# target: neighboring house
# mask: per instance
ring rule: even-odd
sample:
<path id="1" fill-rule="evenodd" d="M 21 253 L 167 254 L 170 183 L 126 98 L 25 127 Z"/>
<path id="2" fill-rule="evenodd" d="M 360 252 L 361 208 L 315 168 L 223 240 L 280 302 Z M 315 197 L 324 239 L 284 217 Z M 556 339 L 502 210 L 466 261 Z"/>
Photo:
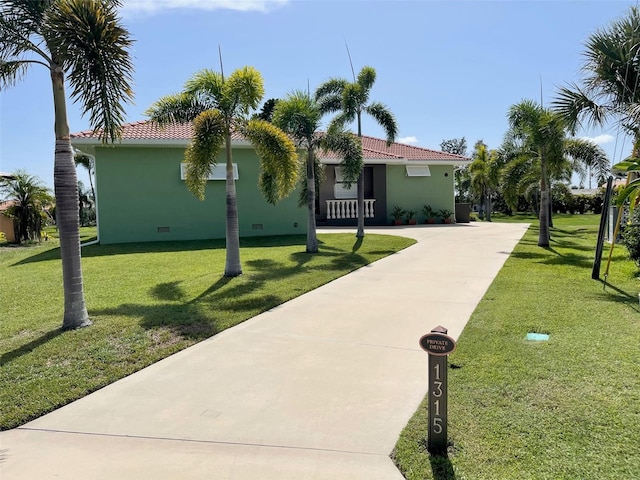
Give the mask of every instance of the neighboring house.
<path id="1" fill-rule="evenodd" d="M 102 145 L 96 135 L 89 131 L 72 134 L 72 146 L 95 158 L 97 224 L 100 243 L 114 243 L 225 238 L 225 162 L 223 149 L 207 186 L 204 201 L 198 200 L 185 186 L 182 165 L 185 149 L 193 132 L 190 125 L 175 125 L 160 129 L 146 121 L 124 125 L 120 144 Z M 454 210 L 453 168 L 457 165 L 470 163 L 468 158 L 400 144 L 387 148 L 384 141 L 370 137 L 363 137 L 363 148 L 365 163 L 365 197 L 367 201 L 367 224 L 390 224 L 390 212 L 394 205 L 418 211 L 427 203 L 433 208 Z M 236 182 L 240 236 L 245 236 L 306 234 L 306 207 L 298 207 L 298 190 L 275 205 L 268 204 L 258 189 L 259 161 L 249 142 L 236 133 L 232 139 L 234 169 Z M 340 159 L 329 153 L 321 157 L 321 162 L 327 166 L 325 179 L 320 189 L 317 205 L 319 223 L 355 225 L 355 184 L 350 191 L 341 182 L 339 167 Z"/>
<path id="2" fill-rule="evenodd" d="M 0 232 L 3 232 L 7 241 L 12 242 L 16 242 L 15 228 L 15 224 L 13 219 L 5 215 L 6 210 L 16 202 L 10 201 L 0 201 Z"/>
<path id="3" fill-rule="evenodd" d="M 570 188 L 570 193 L 574 196 L 578 196 L 582 195 L 589 196 L 596 196 L 600 192 L 600 188 L 572 188 L 571 190 Z"/>

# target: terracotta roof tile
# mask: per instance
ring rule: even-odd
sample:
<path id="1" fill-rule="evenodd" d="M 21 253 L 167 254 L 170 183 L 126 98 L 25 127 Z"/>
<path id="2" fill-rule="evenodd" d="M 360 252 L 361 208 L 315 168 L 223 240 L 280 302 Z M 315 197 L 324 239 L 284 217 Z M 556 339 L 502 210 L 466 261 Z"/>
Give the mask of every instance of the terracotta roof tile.
<path id="1" fill-rule="evenodd" d="M 367 136 L 362 136 L 364 159 L 372 160 L 380 159 L 418 161 L 438 161 L 456 163 L 469 161 L 467 157 L 400 143 L 394 143 L 388 147 L 385 140 Z M 165 140 L 169 141 L 182 140 L 186 142 L 192 137 L 193 131 L 191 124 L 170 124 L 162 129 L 147 120 L 124 124 L 122 134 L 122 140 Z M 71 134 L 72 139 L 98 139 L 97 135 L 91 130 Z M 336 160 L 340 158 L 333 152 L 327 152 L 320 157 L 327 160 Z M 246 140 L 239 134 L 234 132 L 232 139 L 238 141 Z"/>
<path id="2" fill-rule="evenodd" d="M 4 212 L 5 211 L 10 207 L 14 205 L 15 205 L 16 202 L 12 200 L 8 200 L 4 201 L 0 200 L 0 212 Z"/>
<path id="3" fill-rule="evenodd" d="M 153 140 L 190 140 L 193 134 L 192 123 L 186 123 L 180 124 L 178 123 L 170 124 L 162 128 L 147 120 L 130 123 L 123 125 L 122 136 L 122 140 L 142 140 L 146 139 Z M 98 136 L 94 131 L 90 130 L 80 132 L 71 134 L 71 139 L 77 139 L 84 138 L 97 140 Z M 231 138 L 238 141 L 244 139 L 240 134 L 234 133 Z"/>

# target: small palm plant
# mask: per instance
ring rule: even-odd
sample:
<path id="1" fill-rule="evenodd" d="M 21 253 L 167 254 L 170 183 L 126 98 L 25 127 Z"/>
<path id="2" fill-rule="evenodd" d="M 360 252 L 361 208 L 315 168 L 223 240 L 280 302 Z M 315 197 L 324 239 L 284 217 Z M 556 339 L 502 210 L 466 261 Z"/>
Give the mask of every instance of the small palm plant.
<path id="1" fill-rule="evenodd" d="M 436 222 L 436 213 L 433 208 L 429 205 L 424 205 L 422 210 L 426 218 L 426 223 L 428 223 L 432 224 Z"/>
<path id="2" fill-rule="evenodd" d="M 394 224 L 397 225 L 401 225 L 402 223 L 402 218 L 403 218 L 405 214 L 405 210 L 401 207 L 395 204 L 391 212 L 391 215 L 394 220 Z"/>
<path id="3" fill-rule="evenodd" d="M 407 224 L 411 225 L 415 225 L 416 223 L 415 215 L 417 214 L 417 211 L 413 210 L 406 210 L 405 213 Z"/>
<path id="4" fill-rule="evenodd" d="M 452 221 L 451 217 L 454 213 L 450 210 L 446 209 L 442 209 L 437 212 L 438 217 L 443 219 L 443 223 L 451 223 Z"/>

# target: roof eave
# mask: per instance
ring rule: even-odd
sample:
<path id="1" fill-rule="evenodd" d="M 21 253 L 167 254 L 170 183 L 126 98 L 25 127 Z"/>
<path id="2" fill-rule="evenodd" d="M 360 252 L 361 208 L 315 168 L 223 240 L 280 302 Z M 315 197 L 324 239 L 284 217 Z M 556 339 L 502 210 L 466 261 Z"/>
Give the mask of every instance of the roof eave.
<path id="1" fill-rule="evenodd" d="M 96 138 L 90 137 L 76 137 L 71 139 L 72 145 L 101 146 L 111 146 L 115 147 L 122 146 L 161 147 L 186 147 L 190 144 L 190 139 L 147 139 L 143 138 L 135 139 L 122 139 L 122 140 L 112 144 L 111 143 L 105 144 Z M 245 140 L 232 140 L 232 147 L 248 148 L 252 147 L 251 143 Z"/>
<path id="2" fill-rule="evenodd" d="M 472 160 L 440 160 L 418 159 L 381 159 L 377 158 L 371 159 L 364 158 L 363 162 L 368 165 L 402 165 L 425 166 L 448 165 L 458 166 L 459 165 L 469 165 Z M 339 165 L 342 161 L 341 159 L 327 158 L 320 158 L 319 160 L 321 164 L 330 165 Z"/>

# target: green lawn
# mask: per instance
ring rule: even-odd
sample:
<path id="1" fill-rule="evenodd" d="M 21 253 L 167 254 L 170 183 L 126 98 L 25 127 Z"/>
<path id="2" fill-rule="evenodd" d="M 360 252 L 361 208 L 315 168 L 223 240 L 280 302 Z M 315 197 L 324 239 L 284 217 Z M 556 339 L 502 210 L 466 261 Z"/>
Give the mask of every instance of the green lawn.
<path id="1" fill-rule="evenodd" d="M 305 236 L 295 236 L 246 239 L 242 241 L 243 276 L 231 279 L 222 277 L 225 254 L 223 241 L 171 242 L 119 245 L 94 245 L 83 248 L 83 265 L 86 299 L 93 326 L 74 331 L 62 332 L 62 274 L 55 232 L 49 231 L 49 241 L 24 247 L 0 247 L 0 304 L 2 308 L 0 327 L 0 350 L 2 369 L 0 380 L 0 429 L 8 429 L 24 423 L 219 332 L 360 267 L 413 244 L 414 240 L 393 236 L 368 234 L 363 241 L 356 241 L 353 234 L 319 235 L 320 253 L 316 255 L 304 254 Z M 82 229 L 83 241 L 95 235 L 95 229 Z"/>
<path id="2" fill-rule="evenodd" d="M 537 247 L 537 220 L 529 218 L 533 225 L 516 248 L 478 306 L 459 340 L 457 349 L 450 357 L 449 384 L 449 449 L 446 457 L 431 456 L 425 449 L 428 422 L 426 404 L 422 405 L 404 430 L 393 454 L 395 461 L 408 479 L 531 480 L 554 479 L 640 479 L 640 320 L 638 271 L 621 245 L 615 248 L 606 288 L 602 282 L 590 279 L 599 217 L 595 215 L 556 215 L 550 249 Z M 547 342 L 525 341 L 527 332 L 547 333 L 551 336 Z M 606 245 L 602 267 L 603 276 L 609 249 Z"/>

